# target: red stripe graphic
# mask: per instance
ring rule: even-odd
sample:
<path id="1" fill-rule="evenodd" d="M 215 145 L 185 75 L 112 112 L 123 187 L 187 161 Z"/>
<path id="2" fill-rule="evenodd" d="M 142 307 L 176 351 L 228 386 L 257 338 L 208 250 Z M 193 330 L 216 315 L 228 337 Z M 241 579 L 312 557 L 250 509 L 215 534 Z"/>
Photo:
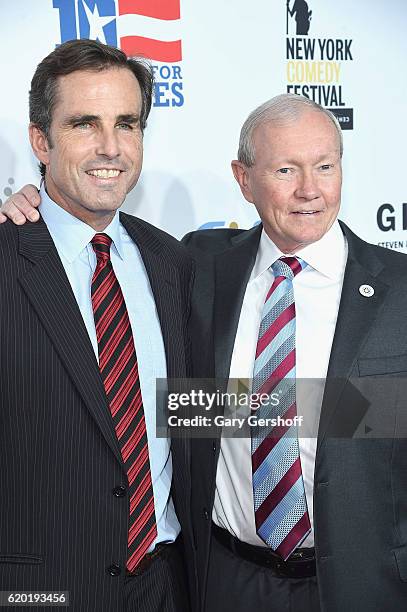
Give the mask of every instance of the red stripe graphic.
<path id="1" fill-rule="evenodd" d="M 141 56 L 153 60 L 171 63 L 181 61 L 182 57 L 182 53 L 181 40 L 173 41 L 161 41 L 139 36 L 125 36 L 120 39 L 120 46 L 121 48 L 127 56 Z"/>
<path id="2" fill-rule="evenodd" d="M 180 18 L 180 0 L 119 0 L 118 5 L 119 15 L 130 14 L 138 14 L 159 19 L 168 20 L 175 20 Z"/>

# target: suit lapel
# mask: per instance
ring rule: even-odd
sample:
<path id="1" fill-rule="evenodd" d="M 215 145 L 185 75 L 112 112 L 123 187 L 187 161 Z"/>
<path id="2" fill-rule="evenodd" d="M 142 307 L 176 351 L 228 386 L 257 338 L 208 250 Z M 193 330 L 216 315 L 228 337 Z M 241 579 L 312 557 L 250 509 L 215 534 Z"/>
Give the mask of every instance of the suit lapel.
<path id="1" fill-rule="evenodd" d="M 35 265 L 18 280 L 40 319 L 65 368 L 111 449 L 121 464 L 122 460 L 96 358 L 76 300 L 63 266 L 45 223 L 41 219 L 38 223 L 19 226 L 19 252 Z"/>
<path id="2" fill-rule="evenodd" d="M 319 427 L 318 438 L 318 447 L 322 443 L 330 423 L 338 406 L 339 397 L 352 371 L 353 367 L 383 304 L 389 287 L 378 277 L 383 267 L 371 249 L 366 249 L 367 245 L 353 234 L 345 225 L 340 223 L 348 242 L 348 256 L 336 326 L 329 364 Z M 370 297 L 363 296 L 358 289 L 363 285 L 370 285 L 374 290 L 374 294 Z M 342 413 L 341 418 L 345 423 L 347 415 Z M 350 422 L 352 422 L 352 415 L 348 415 Z M 347 405 L 340 407 L 346 411 Z"/>
<path id="3" fill-rule="evenodd" d="M 150 283 L 160 323 L 166 355 L 167 373 L 169 379 L 186 378 L 188 374 L 186 361 L 185 338 L 185 321 L 187 315 L 182 297 L 179 273 L 175 265 L 171 263 L 169 253 L 162 240 L 154 234 L 154 229 L 137 218 L 121 213 L 121 221 L 131 237 L 137 245 L 142 257 Z M 174 437 L 171 441 L 171 449 L 175 468 L 177 475 L 173 482 L 177 500 L 188 500 L 191 481 L 190 476 L 190 440 L 186 437 Z M 190 512 L 185 506 L 183 511 Z"/>
<path id="4" fill-rule="evenodd" d="M 215 349 L 215 369 L 217 377 L 221 380 L 221 383 L 229 377 L 229 373 L 233 348 L 245 291 L 254 265 L 262 229 L 261 224 L 252 229 L 237 235 L 232 240 L 232 247 L 217 255 L 215 260 L 216 272 L 214 325 Z"/>
<path id="5" fill-rule="evenodd" d="M 166 355 L 168 377 L 180 378 L 186 375 L 185 345 L 183 335 L 183 319 L 186 315 L 180 289 L 180 281 L 177 268 L 169 260 L 168 254 L 166 255 L 162 241 L 154 237 L 151 226 L 148 231 L 142 222 L 136 218 L 120 213 L 121 221 L 131 237 L 137 245 L 142 257 L 150 283 L 156 306 L 162 332 Z"/>

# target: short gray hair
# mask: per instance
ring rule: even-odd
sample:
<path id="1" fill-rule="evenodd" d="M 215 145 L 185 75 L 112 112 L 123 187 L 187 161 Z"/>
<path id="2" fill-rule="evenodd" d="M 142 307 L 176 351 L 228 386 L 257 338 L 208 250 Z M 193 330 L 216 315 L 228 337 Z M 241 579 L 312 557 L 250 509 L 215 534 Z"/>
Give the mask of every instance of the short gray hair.
<path id="1" fill-rule="evenodd" d="M 338 134 L 340 145 L 340 152 L 341 158 L 343 153 L 343 141 L 342 130 L 338 121 L 333 113 L 315 102 L 305 97 L 295 94 L 287 94 L 289 93 L 276 96 L 267 101 L 252 111 L 244 123 L 241 130 L 240 134 L 238 154 L 238 160 L 248 167 L 254 166 L 255 160 L 255 153 L 253 139 L 253 131 L 260 125 L 272 121 L 279 125 L 291 122 L 299 117 L 301 113 L 308 109 L 320 112 L 327 116 L 333 124 Z"/>

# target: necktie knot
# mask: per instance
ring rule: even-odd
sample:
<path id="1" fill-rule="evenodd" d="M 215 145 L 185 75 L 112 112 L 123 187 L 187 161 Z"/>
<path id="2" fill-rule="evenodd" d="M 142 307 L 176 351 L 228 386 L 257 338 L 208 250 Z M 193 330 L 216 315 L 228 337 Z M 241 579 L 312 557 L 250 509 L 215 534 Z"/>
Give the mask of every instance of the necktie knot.
<path id="1" fill-rule="evenodd" d="M 281 257 L 273 263 L 271 267 L 273 271 L 275 277 L 281 276 L 291 280 L 302 270 L 307 266 L 307 263 L 299 257 Z"/>
<path id="2" fill-rule="evenodd" d="M 97 261 L 101 263 L 107 263 L 110 259 L 110 248 L 112 240 L 108 235 L 101 233 L 96 233 L 91 242 L 93 248 L 97 258 Z"/>

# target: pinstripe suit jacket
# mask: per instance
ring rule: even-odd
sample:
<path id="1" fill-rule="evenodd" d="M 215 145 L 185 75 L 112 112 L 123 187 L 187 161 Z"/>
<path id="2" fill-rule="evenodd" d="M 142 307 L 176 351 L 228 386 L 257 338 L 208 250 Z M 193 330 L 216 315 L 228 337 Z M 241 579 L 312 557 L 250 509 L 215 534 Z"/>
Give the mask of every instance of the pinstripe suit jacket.
<path id="1" fill-rule="evenodd" d="M 128 516 L 128 499 L 114 496 L 112 491 L 118 485 L 127 483 L 98 366 L 79 309 L 62 265 L 45 223 L 41 222 L 17 227 L 8 222 L 0 227 L 0 569 L 0 590 L 70 590 L 71 610 L 87 612 L 115 612 L 122 609 L 123 574 L 113 577 L 105 570 L 113 563 L 123 568 L 126 560 Z M 193 271 L 191 262 L 184 248 L 176 240 L 145 222 L 121 213 L 121 221 L 139 248 L 149 277 L 159 316 L 166 352 L 168 377 L 186 377 L 189 372 L 189 347 L 187 333 L 190 288 Z M 178 517 L 182 526 L 187 564 L 190 571 L 192 598 L 194 594 L 195 567 L 189 509 L 190 489 L 189 448 L 186 441 L 173 439 L 172 446 L 175 479 L 173 493 Z"/>

